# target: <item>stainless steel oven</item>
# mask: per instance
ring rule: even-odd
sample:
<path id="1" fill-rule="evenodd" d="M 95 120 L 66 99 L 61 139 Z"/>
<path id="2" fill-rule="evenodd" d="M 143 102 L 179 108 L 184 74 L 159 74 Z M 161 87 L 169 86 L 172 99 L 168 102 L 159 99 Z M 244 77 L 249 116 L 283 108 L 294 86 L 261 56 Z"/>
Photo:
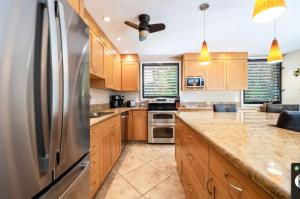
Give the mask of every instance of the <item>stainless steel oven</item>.
<path id="1" fill-rule="evenodd" d="M 174 112 L 176 111 L 148 111 L 148 123 L 175 123 L 175 117 Z"/>
<path id="2" fill-rule="evenodd" d="M 175 141 L 175 124 L 165 124 L 162 123 L 158 124 L 149 124 L 148 127 L 148 143 L 174 143 Z"/>
<path id="3" fill-rule="evenodd" d="M 167 110 L 163 111 L 153 111 L 149 110 L 148 113 L 148 143 L 174 143 L 175 141 L 175 111 L 171 111 Z"/>

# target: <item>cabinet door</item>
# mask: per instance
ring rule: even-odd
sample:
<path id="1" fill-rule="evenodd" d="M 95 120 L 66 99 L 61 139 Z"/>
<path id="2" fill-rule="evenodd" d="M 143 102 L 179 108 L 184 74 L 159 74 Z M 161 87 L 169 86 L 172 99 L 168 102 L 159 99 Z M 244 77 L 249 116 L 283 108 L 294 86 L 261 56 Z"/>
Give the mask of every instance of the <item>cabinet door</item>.
<path id="1" fill-rule="evenodd" d="M 184 77 L 189 76 L 205 76 L 206 74 L 206 66 L 201 66 L 198 61 L 184 61 Z"/>
<path id="2" fill-rule="evenodd" d="M 114 56 L 113 66 L 114 70 L 113 69 L 114 75 L 113 80 L 114 90 L 116 90 L 120 91 L 121 89 L 121 62 L 120 57 L 116 56 Z"/>
<path id="3" fill-rule="evenodd" d="M 104 48 L 102 44 L 100 42 L 97 37 L 94 33 L 92 33 L 90 34 L 91 38 L 91 62 L 90 67 L 91 65 L 90 72 L 91 74 L 95 76 L 100 78 L 104 78 L 104 65 L 103 67 L 104 61 Z"/>
<path id="4" fill-rule="evenodd" d="M 133 125 L 132 123 L 133 129 L 133 140 L 142 141 L 146 141 L 147 139 L 147 111 L 141 110 L 143 111 L 133 111 Z"/>
<path id="5" fill-rule="evenodd" d="M 227 160 L 220 155 L 216 150 L 210 149 L 209 152 L 209 168 L 213 177 L 213 180 L 216 185 L 215 188 L 217 190 L 216 195 L 219 194 L 220 198 L 225 198 L 222 196 L 227 196 L 226 198 L 241 199 L 268 199 L 272 198 L 257 185 L 241 172 Z"/>
<path id="6" fill-rule="evenodd" d="M 118 159 L 121 153 L 121 135 L 120 122 L 115 122 L 112 128 L 111 141 L 111 149 L 112 155 L 111 153 L 112 160 L 113 165 Z"/>
<path id="7" fill-rule="evenodd" d="M 122 64 L 122 91 L 138 91 L 139 89 L 139 63 L 137 62 L 131 62 L 123 61 Z"/>
<path id="8" fill-rule="evenodd" d="M 107 125 L 102 128 L 101 127 L 100 140 L 100 149 L 99 147 L 100 153 L 100 169 L 101 183 L 105 178 L 106 176 L 109 172 L 112 166 L 111 153 L 111 130 Z"/>
<path id="9" fill-rule="evenodd" d="M 133 121 L 133 111 L 129 111 L 128 114 L 128 132 L 127 139 L 129 140 L 133 140 L 133 125 L 132 127 Z"/>
<path id="10" fill-rule="evenodd" d="M 206 66 L 206 89 L 209 90 L 225 90 L 226 88 L 226 61 L 222 60 L 212 60 L 210 64 Z"/>
<path id="11" fill-rule="evenodd" d="M 228 60 L 227 63 L 227 87 L 228 90 L 243 90 L 247 89 L 248 85 L 248 77 L 247 64 L 248 64 L 247 60 Z"/>
<path id="12" fill-rule="evenodd" d="M 104 47 L 104 66 L 105 82 L 105 86 L 106 88 L 113 89 L 113 60 L 113 56 L 109 49 L 106 47 Z"/>
<path id="13" fill-rule="evenodd" d="M 100 176 L 100 170 L 99 165 L 100 161 L 99 146 L 99 128 L 96 127 L 98 127 L 97 125 L 90 128 L 90 163 L 91 161 L 90 168 L 89 172 L 90 174 L 90 198 L 92 198 L 95 194 L 97 190 L 100 185 L 101 181 Z"/>

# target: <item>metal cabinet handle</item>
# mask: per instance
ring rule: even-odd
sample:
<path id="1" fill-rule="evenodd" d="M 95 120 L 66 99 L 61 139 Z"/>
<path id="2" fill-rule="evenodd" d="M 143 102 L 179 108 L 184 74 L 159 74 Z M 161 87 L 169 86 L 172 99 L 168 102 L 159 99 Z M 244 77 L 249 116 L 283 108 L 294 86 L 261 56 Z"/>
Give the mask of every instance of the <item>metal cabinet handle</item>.
<path id="1" fill-rule="evenodd" d="M 243 189 L 236 186 L 230 182 L 228 178 L 230 177 L 229 174 L 224 174 L 224 176 L 226 180 L 227 183 L 234 189 L 240 192 L 243 192 Z"/>
<path id="2" fill-rule="evenodd" d="M 191 136 L 188 132 L 187 135 L 189 138 L 192 138 L 192 134 Z"/>
<path id="3" fill-rule="evenodd" d="M 207 179 L 206 187 L 208 192 L 211 197 L 214 193 L 209 190 L 209 184 L 212 180 L 212 177 L 209 177 L 208 181 Z"/>
<path id="4" fill-rule="evenodd" d="M 187 157 L 191 160 L 193 160 L 193 156 L 190 154 L 188 154 Z"/>

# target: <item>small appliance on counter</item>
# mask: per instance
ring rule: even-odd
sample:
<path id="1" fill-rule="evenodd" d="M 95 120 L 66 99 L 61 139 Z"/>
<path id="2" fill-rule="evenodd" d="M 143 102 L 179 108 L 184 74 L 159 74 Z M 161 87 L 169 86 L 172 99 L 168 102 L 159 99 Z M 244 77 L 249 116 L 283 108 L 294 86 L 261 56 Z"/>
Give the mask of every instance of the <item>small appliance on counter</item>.
<path id="1" fill-rule="evenodd" d="M 127 103 L 127 107 L 135 107 L 136 105 L 136 104 L 135 100 L 128 100 Z"/>
<path id="2" fill-rule="evenodd" d="M 110 97 L 110 107 L 113 108 L 124 107 L 124 96 L 120 95 L 113 95 L 111 96 Z"/>

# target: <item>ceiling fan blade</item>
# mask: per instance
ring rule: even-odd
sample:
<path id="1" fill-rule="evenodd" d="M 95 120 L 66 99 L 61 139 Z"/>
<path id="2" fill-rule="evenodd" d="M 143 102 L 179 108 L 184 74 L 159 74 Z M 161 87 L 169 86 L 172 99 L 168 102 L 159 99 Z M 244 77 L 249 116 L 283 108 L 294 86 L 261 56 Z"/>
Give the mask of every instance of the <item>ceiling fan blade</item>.
<path id="1" fill-rule="evenodd" d="M 157 23 L 159 24 L 153 24 L 149 25 L 149 32 L 151 33 L 160 31 L 165 29 L 165 24 L 161 23 Z"/>
<path id="2" fill-rule="evenodd" d="M 125 24 L 135 29 L 139 30 L 139 25 L 133 23 L 129 21 L 125 21 Z"/>

